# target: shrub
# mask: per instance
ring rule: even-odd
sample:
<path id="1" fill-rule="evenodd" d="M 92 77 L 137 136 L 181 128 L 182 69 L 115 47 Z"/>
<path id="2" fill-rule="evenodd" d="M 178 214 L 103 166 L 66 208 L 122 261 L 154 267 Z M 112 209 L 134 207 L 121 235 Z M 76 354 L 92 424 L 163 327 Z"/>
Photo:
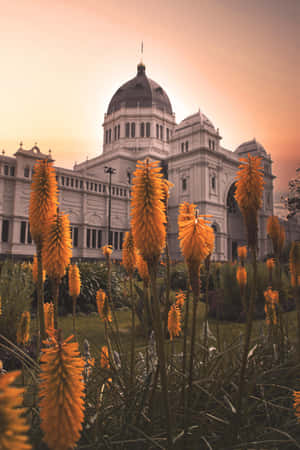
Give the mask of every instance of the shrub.
<path id="1" fill-rule="evenodd" d="M 0 280 L 0 293 L 2 301 L 2 314 L 0 317 L 0 329 L 2 334 L 13 342 L 16 342 L 16 335 L 18 323 L 24 311 L 30 311 L 32 298 L 34 289 L 32 278 L 31 270 L 29 266 L 24 264 L 17 263 L 7 260 L 2 265 Z"/>

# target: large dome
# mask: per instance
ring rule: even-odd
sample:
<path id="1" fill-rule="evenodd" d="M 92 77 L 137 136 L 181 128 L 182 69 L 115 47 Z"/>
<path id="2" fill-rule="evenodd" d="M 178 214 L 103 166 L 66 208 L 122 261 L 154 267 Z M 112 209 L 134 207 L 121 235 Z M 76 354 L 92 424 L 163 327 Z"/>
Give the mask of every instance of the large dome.
<path id="1" fill-rule="evenodd" d="M 127 108 L 136 108 L 137 106 L 144 107 L 149 107 L 156 106 L 158 109 L 163 110 L 172 115 L 172 107 L 169 98 L 163 89 L 155 82 L 146 76 L 145 67 L 142 63 L 137 66 L 137 73 L 136 77 L 125 83 L 116 91 L 109 104 L 107 114 L 110 114 L 120 109 L 123 105 Z"/>

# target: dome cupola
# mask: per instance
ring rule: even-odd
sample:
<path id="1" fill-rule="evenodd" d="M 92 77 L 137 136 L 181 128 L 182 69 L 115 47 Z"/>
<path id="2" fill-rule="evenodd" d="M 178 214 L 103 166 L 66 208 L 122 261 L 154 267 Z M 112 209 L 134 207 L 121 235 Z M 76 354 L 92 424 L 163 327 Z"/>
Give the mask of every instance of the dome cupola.
<path id="1" fill-rule="evenodd" d="M 121 86 L 113 96 L 109 104 L 107 112 L 108 115 L 119 110 L 123 105 L 127 108 L 137 108 L 135 107 L 148 108 L 155 107 L 160 110 L 164 111 L 171 115 L 173 114 L 171 104 L 167 94 L 156 82 L 147 77 L 145 65 L 141 62 L 137 67 L 137 75 L 132 79 Z"/>

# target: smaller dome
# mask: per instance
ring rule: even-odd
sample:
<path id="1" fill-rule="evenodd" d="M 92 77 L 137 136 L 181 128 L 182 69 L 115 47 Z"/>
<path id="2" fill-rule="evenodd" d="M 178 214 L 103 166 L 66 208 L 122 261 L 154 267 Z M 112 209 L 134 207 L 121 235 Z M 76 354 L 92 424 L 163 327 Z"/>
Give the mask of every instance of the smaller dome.
<path id="1" fill-rule="evenodd" d="M 183 127 L 195 125 L 200 123 L 202 127 L 211 129 L 211 130 L 215 131 L 215 128 L 211 121 L 199 110 L 198 112 L 183 119 L 178 126 L 177 129 L 183 128 Z"/>
<path id="2" fill-rule="evenodd" d="M 254 138 L 253 140 L 247 141 L 238 146 L 234 152 L 235 153 L 239 155 L 247 155 L 248 153 L 252 156 L 259 155 L 267 156 L 267 153 L 263 146 Z"/>

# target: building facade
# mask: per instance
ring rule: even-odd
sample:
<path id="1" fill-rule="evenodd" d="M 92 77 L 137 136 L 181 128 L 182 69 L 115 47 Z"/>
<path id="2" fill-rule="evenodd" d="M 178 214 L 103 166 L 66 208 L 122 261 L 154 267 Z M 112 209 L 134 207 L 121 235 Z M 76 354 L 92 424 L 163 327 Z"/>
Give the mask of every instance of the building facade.
<path id="1" fill-rule="evenodd" d="M 220 261 L 236 258 L 238 245 L 246 244 L 246 235 L 242 217 L 234 198 L 235 181 L 240 158 L 248 154 L 261 156 L 265 181 L 262 207 L 259 214 L 259 256 L 263 257 L 270 249 L 266 234 L 266 221 L 268 216 L 273 214 L 273 181 L 271 157 L 255 139 L 242 144 L 234 151 L 223 148 L 219 131 L 200 110 L 177 124 L 170 100 L 161 86 L 147 77 L 145 67 L 142 63 L 137 66 L 137 75 L 119 88 L 110 101 L 103 123 L 103 152 L 99 156 L 76 165 L 71 169 L 56 167 L 56 174 L 59 190 L 60 209 L 68 214 L 71 221 L 74 258 L 95 259 L 101 257 L 100 247 L 108 242 L 109 192 L 109 178 L 107 168 L 115 169 L 111 181 L 111 224 L 110 239 L 114 248 L 114 258 L 120 258 L 124 233 L 130 227 L 130 194 L 132 177 L 137 161 L 147 158 L 160 161 L 164 173 L 173 184 L 169 201 L 169 226 L 168 235 L 170 252 L 173 259 L 181 259 L 177 236 L 178 205 L 184 201 L 193 202 L 201 214 L 208 214 L 216 235 L 215 250 L 212 258 Z M 42 153 L 36 145 L 28 151 L 21 145 L 13 157 L 0 155 L 0 203 L 1 231 L 0 254 L 4 257 L 8 256 L 29 257 L 35 253 L 35 247 L 31 240 L 28 217 L 31 177 L 36 159 L 52 158 L 51 154 Z"/>

